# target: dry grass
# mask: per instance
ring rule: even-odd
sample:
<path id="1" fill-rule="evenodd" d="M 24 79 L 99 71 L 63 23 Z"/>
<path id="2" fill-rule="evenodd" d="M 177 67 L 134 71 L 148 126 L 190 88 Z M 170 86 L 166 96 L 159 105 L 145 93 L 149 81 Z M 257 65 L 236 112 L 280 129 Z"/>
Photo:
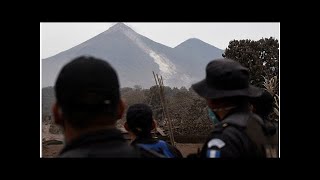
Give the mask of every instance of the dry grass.
<path id="1" fill-rule="evenodd" d="M 264 82 L 263 85 L 268 92 L 273 96 L 274 96 L 274 103 L 275 105 L 274 110 L 273 114 L 274 113 L 276 117 L 275 120 L 278 120 L 279 118 L 279 97 L 278 93 L 279 81 L 277 77 L 278 76 L 276 76 L 272 77 L 272 78 L 268 80 L 267 78 L 263 77 L 264 78 Z"/>
<path id="2" fill-rule="evenodd" d="M 272 77 L 269 81 L 267 78 L 263 77 L 264 78 L 264 82 L 263 85 L 267 91 L 273 95 L 273 96 L 276 95 L 278 87 L 278 80 L 277 76 Z"/>
<path id="3" fill-rule="evenodd" d="M 275 103 L 276 107 L 274 107 L 274 111 L 277 116 L 279 117 L 279 96 L 277 95 L 275 95 L 274 100 L 275 98 Z"/>

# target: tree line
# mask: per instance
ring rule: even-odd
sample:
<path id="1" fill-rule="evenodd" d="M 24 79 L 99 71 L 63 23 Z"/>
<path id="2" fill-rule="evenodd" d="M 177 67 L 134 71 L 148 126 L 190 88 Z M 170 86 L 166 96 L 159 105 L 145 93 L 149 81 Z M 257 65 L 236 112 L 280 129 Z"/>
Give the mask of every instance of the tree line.
<path id="1" fill-rule="evenodd" d="M 244 66 L 248 68 L 251 76 L 251 84 L 268 90 L 274 97 L 274 112 L 269 116 L 273 120 L 279 120 L 279 41 L 276 39 L 271 37 L 269 38 L 263 38 L 257 41 L 247 39 L 243 40 L 231 40 L 222 57 L 229 58 L 238 61 Z M 213 126 L 208 117 L 207 108 L 208 108 L 204 99 L 199 97 L 191 88 L 181 87 L 182 88 L 164 86 L 164 91 L 169 111 L 169 114 L 172 120 L 174 135 L 207 135 L 212 130 Z M 121 88 L 121 96 L 126 102 L 128 107 L 129 106 L 136 103 L 144 103 L 150 105 L 153 111 L 155 119 L 160 127 L 167 130 L 167 122 L 164 118 L 163 109 L 161 105 L 159 93 L 157 87 L 153 86 L 147 89 L 143 89 L 140 85 L 136 85 L 133 87 L 127 87 Z M 55 100 L 53 88 L 48 86 L 47 88 L 43 88 L 42 95 L 42 111 L 43 121 L 48 119 L 45 117 L 51 116 L 51 106 Z M 118 126 L 122 125 L 125 119 L 125 115 L 119 122 Z"/>

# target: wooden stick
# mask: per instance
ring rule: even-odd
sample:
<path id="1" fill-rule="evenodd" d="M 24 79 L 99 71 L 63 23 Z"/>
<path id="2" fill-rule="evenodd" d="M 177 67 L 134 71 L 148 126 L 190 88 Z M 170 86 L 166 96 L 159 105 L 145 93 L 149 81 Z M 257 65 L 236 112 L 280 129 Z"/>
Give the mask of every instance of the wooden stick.
<path id="1" fill-rule="evenodd" d="M 168 111 L 166 99 L 165 100 L 164 87 L 162 75 L 161 77 L 160 75 L 161 79 L 158 77 L 160 79 L 158 79 L 160 86 L 161 91 L 162 99 L 164 105 L 164 109 L 167 119 L 169 127 L 170 140 L 172 145 L 175 146 L 174 138 L 173 133 L 172 124 L 170 116 Z"/>
<path id="2" fill-rule="evenodd" d="M 160 86 L 159 88 L 160 85 L 158 85 L 158 82 L 156 77 L 158 77 L 158 73 L 157 76 L 155 74 L 153 70 L 153 74 L 156 84 L 156 88 L 159 94 L 160 102 L 161 106 L 164 112 L 164 106 L 161 96 Z"/>
<path id="3" fill-rule="evenodd" d="M 157 87 L 158 85 L 154 71 L 153 72 L 152 70 L 153 74 L 156 84 Z"/>

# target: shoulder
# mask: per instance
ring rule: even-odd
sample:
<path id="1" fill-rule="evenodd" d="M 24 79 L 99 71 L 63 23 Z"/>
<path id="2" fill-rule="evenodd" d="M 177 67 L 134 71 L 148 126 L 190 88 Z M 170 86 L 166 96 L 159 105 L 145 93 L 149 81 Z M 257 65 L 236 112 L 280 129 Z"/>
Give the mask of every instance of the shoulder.
<path id="1" fill-rule="evenodd" d="M 87 157 L 87 153 L 85 152 L 81 149 L 72 149 L 74 150 L 70 150 L 62 153 L 57 157 L 60 158 L 82 158 Z"/>
<path id="2" fill-rule="evenodd" d="M 252 131 L 257 132 L 261 132 L 263 131 L 264 123 L 262 119 L 257 115 L 251 112 L 238 112 L 229 116 L 224 120 L 222 125 L 223 127 L 222 134 L 232 140 L 235 140 L 242 139 L 242 141 L 247 141 L 248 137 L 249 139 L 248 132 Z"/>
<path id="3" fill-rule="evenodd" d="M 228 123 L 227 122 L 223 122 L 214 128 L 214 129 L 211 133 L 208 140 L 206 141 L 210 142 L 211 139 L 220 139 L 225 141 L 236 140 L 237 138 L 241 138 L 245 132 L 246 131 L 244 131 L 246 127 Z"/>
<path id="4" fill-rule="evenodd" d="M 205 144 L 204 145 L 201 154 L 202 157 L 210 158 L 231 157 L 237 157 L 241 156 L 242 151 L 243 143 L 247 142 L 248 140 L 246 136 L 242 130 L 226 123 L 222 123 L 220 127 L 216 127 L 216 128 L 212 133 Z"/>
<path id="5" fill-rule="evenodd" d="M 257 115 L 251 112 L 236 112 L 232 114 L 231 114 L 224 119 L 223 122 L 229 125 L 235 126 L 236 127 L 245 128 L 247 127 L 249 122 L 254 121 L 260 123 L 258 124 L 263 124 L 263 120 Z"/>
<path id="6" fill-rule="evenodd" d="M 111 158 L 132 157 L 140 157 L 138 150 L 124 142 L 117 142 L 113 144 L 112 145 L 112 141 L 107 143 L 100 143 L 92 144 L 88 146 L 84 147 L 79 147 L 71 149 L 68 150 L 62 153 L 61 153 L 59 157 L 64 158 L 80 158 L 101 157 Z"/>
<path id="7" fill-rule="evenodd" d="M 174 154 L 176 158 L 183 158 L 183 156 L 179 149 L 174 146 L 170 144 L 165 142 L 170 151 Z"/>

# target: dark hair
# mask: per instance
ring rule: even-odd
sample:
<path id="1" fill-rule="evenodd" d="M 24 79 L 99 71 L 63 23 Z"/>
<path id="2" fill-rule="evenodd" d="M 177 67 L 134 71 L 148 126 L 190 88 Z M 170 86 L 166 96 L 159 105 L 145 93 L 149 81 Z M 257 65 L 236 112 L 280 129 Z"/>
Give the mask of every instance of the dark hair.
<path id="1" fill-rule="evenodd" d="M 130 106 L 127 111 L 126 118 L 129 129 L 137 136 L 147 136 L 151 135 L 152 126 L 153 118 L 153 114 L 151 109 L 148 105 L 144 104 L 135 104 L 131 106 Z"/>
<path id="2" fill-rule="evenodd" d="M 264 90 L 262 95 L 258 97 L 254 98 L 252 98 L 251 103 L 253 106 L 255 110 L 255 113 L 261 117 L 263 120 L 268 119 L 268 115 L 273 111 L 273 102 L 274 100 L 272 95 L 266 90 Z"/>
<path id="3" fill-rule="evenodd" d="M 73 60 L 64 66 L 58 76 L 55 85 L 55 92 L 58 105 L 61 107 L 63 114 L 71 125 L 75 128 L 84 128 L 91 125 L 104 124 L 111 124 L 115 122 L 115 117 L 118 104 L 120 100 L 119 84 L 116 72 L 111 66 L 110 64 L 103 60 L 92 57 L 81 56 Z M 106 118 L 97 118 L 106 116 L 111 118 Z"/>

